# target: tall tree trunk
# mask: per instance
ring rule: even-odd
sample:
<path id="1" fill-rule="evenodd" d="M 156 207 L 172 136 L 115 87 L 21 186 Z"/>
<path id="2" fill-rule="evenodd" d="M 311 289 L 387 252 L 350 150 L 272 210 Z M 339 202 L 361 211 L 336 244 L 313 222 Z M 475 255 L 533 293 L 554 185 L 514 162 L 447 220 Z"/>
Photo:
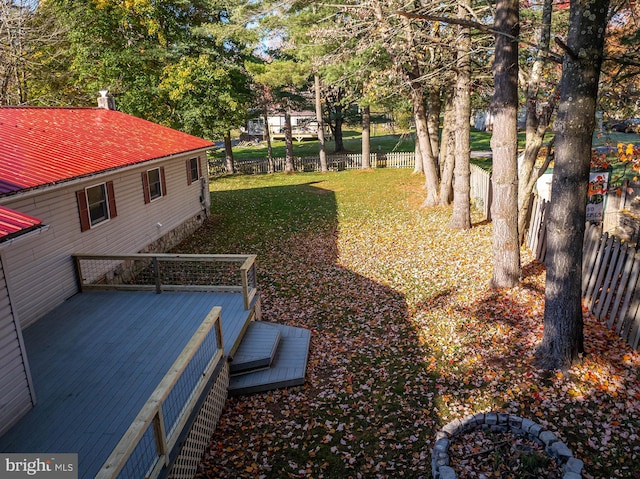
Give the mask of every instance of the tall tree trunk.
<path id="1" fill-rule="evenodd" d="M 370 158 L 371 145 L 370 142 L 370 106 L 366 105 L 362 110 L 362 169 L 371 169 Z"/>
<path id="2" fill-rule="evenodd" d="M 519 168 L 518 205 L 518 227 L 520 244 L 524 241 L 525 232 L 529 216 L 532 192 L 538 175 L 534 175 L 534 166 L 543 143 L 544 137 L 549 127 L 552 115 L 555 109 L 555 94 L 551 96 L 540 112 L 538 106 L 538 93 L 543 71 L 544 64 L 547 60 L 545 55 L 549 52 L 551 29 L 551 23 L 553 0 L 544 0 L 538 47 L 538 53 L 532 66 L 527 87 L 526 98 L 526 141 L 523 159 Z"/>
<path id="3" fill-rule="evenodd" d="M 268 110 L 266 105 L 263 112 L 263 116 L 265 124 L 265 130 L 264 137 L 267 143 L 268 153 L 268 173 L 275 173 L 275 167 L 273 155 L 273 149 L 271 141 L 271 137 L 269 128 L 268 117 Z"/>
<path id="4" fill-rule="evenodd" d="M 445 105 L 439 163 L 441 167 L 440 200 L 440 205 L 445 206 L 450 205 L 453 195 L 453 178 L 455 162 L 455 137 L 456 121 L 452 95 L 448 95 Z"/>
<path id="5" fill-rule="evenodd" d="M 321 170 L 321 172 L 328 172 L 328 166 L 327 162 L 325 141 L 324 132 L 324 122 L 322 114 L 321 91 L 320 79 L 318 75 L 314 75 L 315 97 L 315 101 L 316 119 L 318 127 L 318 132 L 317 132 L 319 148 L 319 155 Z"/>
<path id="6" fill-rule="evenodd" d="M 231 132 L 227 131 L 224 136 L 225 158 L 226 167 L 227 173 L 231 174 L 235 173 L 233 152 L 232 147 Z"/>
<path id="7" fill-rule="evenodd" d="M 585 227 L 587 193 L 591 155 L 592 134 L 595 127 L 595 111 L 609 0 L 571 0 L 567 44 L 558 43 L 565 52 L 560 87 L 561 92 L 558 115 L 555 125 L 556 144 L 550 208 L 547 223 L 547 248 L 544 329 L 542 341 L 535 352 L 541 366 L 550 369 L 566 369 L 579 359 L 584 350 L 582 305 L 581 294 L 583 239 Z"/>
<path id="8" fill-rule="evenodd" d="M 342 127 L 343 121 L 341 115 L 341 110 L 339 115 L 336 119 L 333 131 L 334 135 L 335 147 L 335 153 L 340 153 L 345 150 L 343 140 L 343 134 Z"/>
<path id="9" fill-rule="evenodd" d="M 440 132 L 440 118 L 442 102 L 441 99 L 441 91 L 437 88 L 431 88 L 429 94 L 429 105 L 427 117 L 427 122 L 431 147 L 432 155 L 437 163 L 439 158 L 440 142 L 439 136 Z"/>
<path id="10" fill-rule="evenodd" d="M 517 140 L 518 80 L 518 47 L 517 40 L 519 32 L 519 0 L 497 0 L 495 22 L 494 27 L 496 32 L 494 69 L 494 93 L 491 110 L 494 119 L 491 146 L 493 153 L 493 169 L 491 178 L 493 190 L 493 200 L 491 210 L 494 266 L 491 284 L 492 288 L 511 288 L 519 283 L 521 274 L 520 247 L 518 232 L 518 185 Z"/>
<path id="11" fill-rule="evenodd" d="M 449 228 L 464 230 L 471 229 L 470 202 L 470 57 L 471 38 L 469 28 L 460 26 L 459 30 L 456 65 L 457 73 L 455 92 L 455 98 L 457 125 L 455 136 L 454 199 L 452 219 L 449 224 Z M 471 4 L 470 0 L 462 0 L 458 8 L 458 16 L 462 19 L 468 19 Z"/>
<path id="12" fill-rule="evenodd" d="M 415 134 L 414 145 L 414 167 L 413 174 L 425 173 L 424 172 L 423 160 L 420 148 L 420 142 Z"/>
<path id="13" fill-rule="evenodd" d="M 423 87 L 417 84 L 411 84 L 411 93 L 416 131 L 416 140 L 419 144 L 420 154 L 423 160 L 423 169 L 425 176 L 426 198 L 422 206 L 430 207 L 438 205 L 439 183 L 439 173 L 432 155 L 427 122 L 423 91 Z"/>
<path id="14" fill-rule="evenodd" d="M 292 132 L 291 117 L 290 113 L 287 109 L 285 112 L 285 167 L 285 173 L 294 173 L 294 166 L 293 143 Z"/>

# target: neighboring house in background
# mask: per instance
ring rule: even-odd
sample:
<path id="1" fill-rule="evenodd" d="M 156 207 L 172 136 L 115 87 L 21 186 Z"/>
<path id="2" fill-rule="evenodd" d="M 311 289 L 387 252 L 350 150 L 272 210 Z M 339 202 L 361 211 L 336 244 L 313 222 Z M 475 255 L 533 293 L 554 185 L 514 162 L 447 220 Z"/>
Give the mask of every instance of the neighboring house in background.
<path id="1" fill-rule="evenodd" d="M 291 117 L 292 137 L 298 141 L 305 139 L 317 139 L 318 125 L 315 112 L 309 111 L 302 111 L 298 112 L 290 112 Z M 285 113 L 271 112 L 268 116 L 269 133 L 272 139 L 278 139 L 283 140 L 285 137 Z M 265 132 L 265 127 L 264 116 L 250 119 L 247 124 L 247 135 L 253 139 L 263 139 Z M 330 132 L 327 126 L 325 134 L 329 138 Z"/>

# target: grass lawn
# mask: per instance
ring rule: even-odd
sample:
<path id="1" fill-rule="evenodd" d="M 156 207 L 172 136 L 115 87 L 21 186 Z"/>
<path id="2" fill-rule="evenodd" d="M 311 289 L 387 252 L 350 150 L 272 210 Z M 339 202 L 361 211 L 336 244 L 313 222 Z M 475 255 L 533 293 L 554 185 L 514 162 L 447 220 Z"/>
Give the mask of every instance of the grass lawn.
<path id="1" fill-rule="evenodd" d="M 415 146 L 413 134 L 392 134 L 372 136 L 371 141 L 371 152 L 380 151 L 385 152 L 400 151 L 413 152 Z M 242 144 L 233 148 L 234 158 L 239 159 L 256 159 L 269 157 L 266 142 L 250 144 Z M 620 143 L 640 143 L 640 135 L 612 132 L 602 134 L 598 133 L 594 134 L 594 146 L 601 146 L 607 144 L 616 145 Z M 476 151 L 490 151 L 491 132 L 477 131 L 471 131 L 471 150 Z M 361 153 L 361 132 L 354 130 L 344 130 L 344 145 L 347 152 Z M 318 155 L 318 141 L 308 141 L 298 142 L 294 141 L 294 156 L 309 157 Z M 272 141 L 274 157 L 285 157 L 285 141 Z M 335 150 L 335 142 L 331 140 L 326 142 L 326 150 L 329 155 Z M 525 137 L 524 132 L 520 132 L 518 136 L 519 149 L 523 149 L 525 144 Z M 224 149 L 218 149 L 214 156 L 218 158 L 224 158 Z"/>
<path id="2" fill-rule="evenodd" d="M 311 328 L 312 340 L 305 386 L 229 399 L 196 478 L 431 478 L 431 449 L 436 431 L 453 419 L 477 412 L 500 411 L 531 418 L 556 434 L 585 463 L 584 478 L 640 478 L 640 357 L 593 317 L 585 316 L 585 360 L 565 374 L 541 371 L 533 365 L 533 350 L 542 333 L 544 282 L 544 269 L 523 252 L 524 278 L 521 286 L 511 291 L 488 290 L 492 267 L 491 225 L 475 217 L 475 226 L 465 233 L 447 228 L 451 208 L 421 209 L 423 179 L 405 170 L 388 170 L 226 177 L 212 181 L 212 217 L 205 226 L 175 251 L 186 253 L 257 253 L 264 320 Z"/>

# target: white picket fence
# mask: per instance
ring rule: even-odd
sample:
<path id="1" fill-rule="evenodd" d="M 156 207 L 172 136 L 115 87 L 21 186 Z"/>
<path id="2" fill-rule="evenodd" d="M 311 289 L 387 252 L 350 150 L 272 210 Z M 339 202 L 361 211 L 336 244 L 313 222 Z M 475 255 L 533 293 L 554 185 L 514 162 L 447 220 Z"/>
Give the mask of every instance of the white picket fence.
<path id="1" fill-rule="evenodd" d="M 415 164 L 415 157 L 413 152 L 393 152 L 389 153 L 370 153 L 370 164 L 372 168 L 413 168 Z M 327 155 L 327 163 L 330 171 L 338 171 L 362 168 L 362 153 Z M 237 173 L 250 174 L 265 174 L 269 172 L 269 162 L 267 158 L 245 159 L 235 161 L 234 167 Z M 313 157 L 294 157 L 294 172 L 306 172 L 321 171 L 320 159 L 317 155 Z M 216 159 L 209 162 L 209 170 L 211 176 L 226 175 L 227 171 L 224 159 Z M 285 172 L 286 159 L 282 157 L 273 158 L 274 166 L 274 172 Z"/>
<path id="2" fill-rule="evenodd" d="M 471 164 L 470 167 L 471 171 L 470 180 L 470 196 L 472 204 L 479 210 L 483 212 L 485 219 L 490 220 L 491 218 L 492 189 L 491 184 L 491 173 L 476 165 Z"/>
<path id="3" fill-rule="evenodd" d="M 470 190 L 471 201 L 478 210 L 482 211 L 486 219 L 490 219 L 491 199 L 491 173 L 475 165 L 471 165 Z M 372 153 L 370 157 L 370 164 L 372 168 L 415 168 L 415 152 L 392 152 L 390 153 Z M 328 167 L 330 171 L 338 171 L 362 168 L 362 156 L 359 152 L 355 154 L 327 155 Z M 246 159 L 236 161 L 234 166 L 236 173 L 247 174 L 265 174 L 269 172 L 268 158 Z M 321 171 L 320 161 L 317 157 L 294 157 L 294 172 L 308 172 Z M 209 172 L 211 176 L 219 176 L 227 173 L 224 159 L 216 159 L 209 162 Z M 274 172 L 284 172 L 286 163 L 285 158 L 279 157 L 273 159 L 274 167 Z"/>

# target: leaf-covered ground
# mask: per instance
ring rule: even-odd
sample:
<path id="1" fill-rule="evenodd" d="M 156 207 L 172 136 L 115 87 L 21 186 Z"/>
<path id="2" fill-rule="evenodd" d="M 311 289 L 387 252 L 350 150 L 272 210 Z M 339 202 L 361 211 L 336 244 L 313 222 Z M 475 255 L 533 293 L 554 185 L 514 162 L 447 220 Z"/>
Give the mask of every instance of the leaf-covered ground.
<path id="1" fill-rule="evenodd" d="M 533 351 L 543 332 L 544 268 L 523 252 L 524 279 L 520 287 L 505 292 L 487 289 L 492 270 L 491 227 L 476 216 L 474 229 L 462 233 L 448 228 L 451 209 L 422 209 L 422 179 L 402 170 L 221 178 L 212 183 L 212 219 L 179 251 L 211 253 L 257 253 L 264 320 L 310 328 L 313 333 L 305 386 L 228 400 L 197 478 L 430 478 L 430 451 L 436 431 L 455 417 L 490 410 L 508 412 L 532 418 L 559 436 L 585 464 L 584 478 L 639 478 L 640 472 L 640 356 L 591 316 L 585 315 L 586 359 L 567 374 L 538 370 L 533 364 Z"/>

